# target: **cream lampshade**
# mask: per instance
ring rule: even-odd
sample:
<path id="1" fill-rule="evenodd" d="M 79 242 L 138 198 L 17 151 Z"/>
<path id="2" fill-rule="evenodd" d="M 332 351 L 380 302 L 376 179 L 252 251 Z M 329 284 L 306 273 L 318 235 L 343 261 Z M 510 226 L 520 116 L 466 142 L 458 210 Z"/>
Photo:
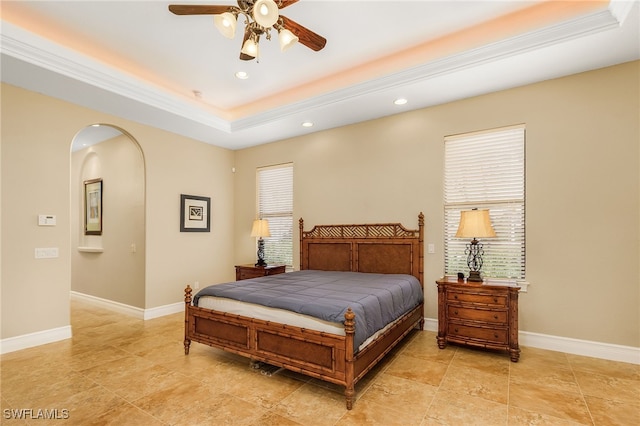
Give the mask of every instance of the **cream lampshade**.
<path id="1" fill-rule="evenodd" d="M 473 238 L 465 251 L 467 255 L 467 261 L 470 271 L 468 281 L 477 282 L 483 281 L 480 273 L 483 263 L 482 256 L 484 253 L 482 244 L 476 238 L 484 238 L 497 237 L 490 220 L 489 210 L 482 210 L 474 209 L 469 211 L 462 211 L 459 226 L 457 231 L 454 237 L 461 238 Z"/>

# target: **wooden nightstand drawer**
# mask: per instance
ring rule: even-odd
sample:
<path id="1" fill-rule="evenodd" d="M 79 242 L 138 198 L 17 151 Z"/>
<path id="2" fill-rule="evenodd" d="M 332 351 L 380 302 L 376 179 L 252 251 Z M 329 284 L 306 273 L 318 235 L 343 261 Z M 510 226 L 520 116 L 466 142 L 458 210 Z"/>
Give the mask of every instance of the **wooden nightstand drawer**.
<path id="1" fill-rule="evenodd" d="M 464 341 L 471 340 L 477 340 L 486 343 L 493 343 L 506 345 L 508 342 L 508 334 L 507 329 L 495 328 L 477 327 L 469 325 L 450 323 L 447 332 L 453 338 L 457 337 Z"/>
<path id="2" fill-rule="evenodd" d="M 256 266 L 252 265 L 236 265 L 236 279 L 237 281 L 254 278 L 285 273 L 286 269 L 286 265 L 269 265 L 265 267 Z"/>
<path id="3" fill-rule="evenodd" d="M 487 322 L 507 325 L 508 315 L 507 311 L 492 310 L 484 309 L 462 307 L 449 305 L 448 308 L 448 314 L 450 319 L 462 319 Z"/>
<path id="4" fill-rule="evenodd" d="M 471 293 L 463 292 L 449 292 L 448 295 L 448 301 L 453 301 L 465 303 L 481 304 L 494 305 L 505 306 L 507 300 L 506 296 L 502 295 L 488 294 Z"/>

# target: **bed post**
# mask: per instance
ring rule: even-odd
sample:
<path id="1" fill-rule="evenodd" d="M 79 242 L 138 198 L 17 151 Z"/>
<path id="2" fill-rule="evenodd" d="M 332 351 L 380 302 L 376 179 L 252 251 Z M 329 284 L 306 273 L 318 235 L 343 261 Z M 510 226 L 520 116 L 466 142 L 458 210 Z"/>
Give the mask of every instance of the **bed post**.
<path id="1" fill-rule="evenodd" d="M 354 372 L 354 346 L 355 324 L 355 315 L 349 306 L 344 316 L 345 317 L 344 326 L 346 341 L 346 348 L 345 346 L 346 353 L 345 378 L 346 386 L 345 391 L 346 403 L 346 407 L 348 410 L 352 410 L 355 395 Z"/>
<path id="2" fill-rule="evenodd" d="M 419 266 L 419 280 L 424 292 L 424 216 L 423 212 L 420 212 L 418 217 L 419 233 Z M 421 318 L 419 324 L 419 330 L 424 330 L 424 312 L 422 312 Z"/>
<path id="3" fill-rule="evenodd" d="M 191 305 L 192 299 L 192 295 L 191 297 L 192 291 L 190 285 L 187 285 L 185 289 L 185 314 L 184 345 L 185 355 L 188 355 L 190 347 L 191 341 L 188 337 L 189 317 L 189 309 Z"/>
<path id="4" fill-rule="evenodd" d="M 303 218 L 299 218 L 299 248 L 300 254 L 299 265 L 299 269 L 302 270 L 306 269 L 305 264 L 303 258 L 303 235 L 304 229 Z"/>

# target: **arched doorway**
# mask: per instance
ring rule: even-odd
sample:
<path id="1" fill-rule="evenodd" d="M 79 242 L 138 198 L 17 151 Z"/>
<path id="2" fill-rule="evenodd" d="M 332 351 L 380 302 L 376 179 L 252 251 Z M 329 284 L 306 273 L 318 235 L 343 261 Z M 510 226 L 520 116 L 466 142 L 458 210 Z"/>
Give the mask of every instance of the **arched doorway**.
<path id="1" fill-rule="evenodd" d="M 145 308 L 145 165 L 142 151 L 136 140 L 127 132 L 115 126 L 100 124 L 86 127 L 78 132 L 72 141 L 70 190 L 71 196 L 71 290 L 73 295 L 119 307 Z"/>

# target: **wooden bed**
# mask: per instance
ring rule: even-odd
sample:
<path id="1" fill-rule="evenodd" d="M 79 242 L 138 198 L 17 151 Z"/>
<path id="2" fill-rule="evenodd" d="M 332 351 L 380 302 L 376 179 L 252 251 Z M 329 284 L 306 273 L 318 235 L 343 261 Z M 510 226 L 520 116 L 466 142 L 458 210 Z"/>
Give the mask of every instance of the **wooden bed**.
<path id="1" fill-rule="evenodd" d="M 344 316 L 345 336 L 311 330 L 217 311 L 192 305 L 192 289 L 188 285 L 185 290 L 185 354 L 189 353 L 190 343 L 194 341 L 247 357 L 254 361 L 260 361 L 333 383 L 345 386 L 346 408 L 352 410 L 355 394 L 355 384 L 415 327 L 424 328 L 423 303 L 404 315 L 383 333 L 361 350 L 354 354 L 354 335 L 358 320 L 350 309 Z M 299 220 L 300 238 L 300 269 L 378 273 L 398 273 L 415 275 L 424 290 L 423 269 L 424 216 L 421 212 L 418 218 L 418 229 L 408 229 L 397 223 L 345 225 L 321 225 L 304 232 L 303 219 Z"/>

